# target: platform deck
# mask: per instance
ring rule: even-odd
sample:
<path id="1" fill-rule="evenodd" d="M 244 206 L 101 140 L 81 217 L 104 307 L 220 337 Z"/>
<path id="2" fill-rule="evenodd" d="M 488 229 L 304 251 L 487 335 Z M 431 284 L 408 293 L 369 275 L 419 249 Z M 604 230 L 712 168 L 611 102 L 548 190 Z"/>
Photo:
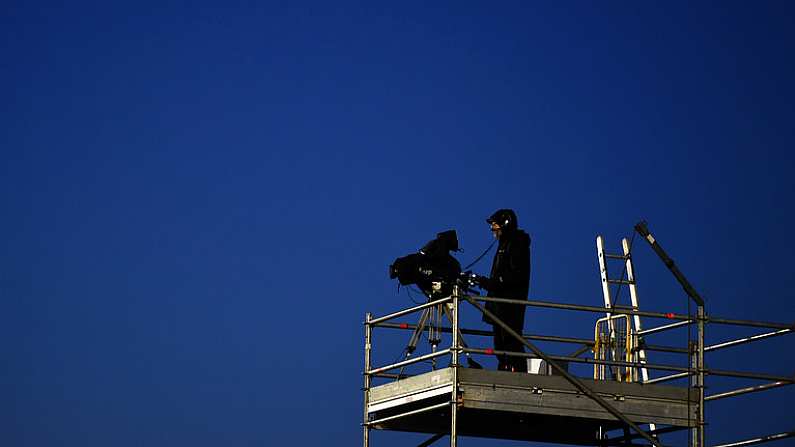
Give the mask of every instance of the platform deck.
<path id="1" fill-rule="evenodd" d="M 597 403 L 580 392 L 563 377 L 462 368 L 458 372 L 459 393 L 458 435 L 586 445 L 597 445 L 596 434 L 599 429 L 607 431 L 621 428 L 621 423 Z M 375 429 L 431 433 L 450 433 L 450 405 L 443 405 L 452 401 L 453 377 L 452 368 L 445 368 L 374 387 L 370 391 L 368 413 Z M 634 422 L 640 424 L 653 423 L 684 428 L 694 426 L 697 406 L 697 393 L 684 387 L 601 381 L 580 378 L 582 382 Z M 400 417 L 395 416 L 436 406 L 435 409 Z"/>

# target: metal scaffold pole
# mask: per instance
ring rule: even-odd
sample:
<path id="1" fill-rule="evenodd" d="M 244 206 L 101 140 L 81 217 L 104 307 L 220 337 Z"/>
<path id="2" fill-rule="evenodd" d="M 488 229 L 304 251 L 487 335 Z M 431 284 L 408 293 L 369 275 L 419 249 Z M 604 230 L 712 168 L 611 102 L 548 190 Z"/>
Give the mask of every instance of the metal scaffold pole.
<path id="1" fill-rule="evenodd" d="M 698 424 L 697 428 L 698 438 L 698 447 L 705 447 L 705 431 L 706 427 L 705 418 L 705 367 L 704 360 L 705 338 L 705 314 L 704 305 L 702 304 L 697 307 L 697 322 L 698 334 L 697 357 L 697 387 L 699 401 L 698 410 Z"/>
<path id="2" fill-rule="evenodd" d="M 368 423 L 368 416 L 369 394 L 371 382 L 371 376 L 369 372 L 371 368 L 371 343 L 372 325 L 371 327 L 372 313 L 366 313 L 365 328 L 365 354 L 364 377 L 364 384 L 363 388 L 364 396 L 363 432 L 363 447 L 369 447 L 369 435 L 370 427 Z"/>
<path id="3" fill-rule="evenodd" d="M 451 426 L 450 439 L 450 447 L 457 447 L 457 441 L 458 393 L 458 375 L 460 347 L 459 332 L 459 289 L 456 285 L 453 289 L 452 304 L 452 346 L 451 350 L 452 360 L 451 364 L 452 370 Z"/>

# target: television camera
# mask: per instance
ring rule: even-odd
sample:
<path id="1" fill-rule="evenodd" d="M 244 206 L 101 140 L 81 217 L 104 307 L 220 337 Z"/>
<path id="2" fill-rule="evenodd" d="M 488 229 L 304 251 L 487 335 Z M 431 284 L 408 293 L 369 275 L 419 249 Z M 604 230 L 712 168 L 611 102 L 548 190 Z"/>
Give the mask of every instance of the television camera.
<path id="1" fill-rule="evenodd" d="M 428 299 L 441 298 L 452 295 L 454 285 L 459 285 L 465 291 L 477 283 L 479 277 L 469 272 L 462 273 L 460 264 L 449 252 L 459 250 L 459 243 L 455 230 L 447 230 L 437 234 L 436 238 L 428 242 L 416 253 L 397 258 L 389 267 L 389 279 L 397 279 L 401 285 L 415 285 L 425 294 Z M 446 316 L 448 320 L 452 321 L 450 304 L 438 305 L 424 309 L 405 350 L 407 359 L 412 354 L 423 331 L 428 327 L 428 337 L 433 353 L 441 339 L 442 315 Z M 467 361 L 470 367 L 483 368 L 467 354 Z M 401 377 L 403 368 L 397 377 Z M 435 358 L 432 365 L 435 369 Z M 463 343 L 463 336 L 459 333 Z"/>
<path id="2" fill-rule="evenodd" d="M 449 252 L 454 251 L 459 251 L 459 243 L 455 229 L 437 233 L 437 237 L 426 244 L 416 253 L 397 258 L 389 267 L 389 277 L 393 279 L 397 278 L 401 285 L 417 285 L 424 294 L 429 297 L 441 297 L 450 295 L 455 284 L 470 287 L 478 277 L 468 272 L 462 273 L 460 264 Z"/>

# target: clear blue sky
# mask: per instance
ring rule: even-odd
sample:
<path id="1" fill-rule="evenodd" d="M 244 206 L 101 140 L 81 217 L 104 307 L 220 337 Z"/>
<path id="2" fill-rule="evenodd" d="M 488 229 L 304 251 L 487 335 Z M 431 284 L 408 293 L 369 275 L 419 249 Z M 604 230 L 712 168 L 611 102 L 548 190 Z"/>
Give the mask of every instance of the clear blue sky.
<path id="1" fill-rule="evenodd" d="M 184 446 L 358 445 L 361 434 L 362 321 L 366 310 L 381 315 L 412 303 L 387 277 L 386 267 L 394 258 L 416 250 L 439 231 L 455 227 L 466 251 L 458 257 L 467 264 L 491 242 L 483 219 L 497 208 L 512 207 L 533 239 L 532 298 L 598 305 L 602 302 L 593 237 L 603 233 L 615 250 L 637 220 L 644 219 L 707 300 L 709 313 L 721 316 L 795 322 L 795 241 L 792 237 L 795 148 L 795 9 L 791 2 L 416 2 L 387 4 L 332 2 L 72 2 L 51 4 L 11 1 L 0 6 L 0 229 L 5 238 L 0 257 L 0 443 L 5 446 Z M 793 429 L 791 388 L 761 398 L 749 397 L 711 408 L 710 443 Z M 684 295 L 646 245 L 636 245 L 641 305 L 651 310 L 687 312 Z M 722 367 L 793 375 L 793 341 L 785 338 L 719 358 Z M 528 313 L 526 331 L 583 337 L 592 335 L 593 318 Z M 406 334 L 383 333 L 376 362 L 394 361 Z M 374 433 L 374 446 L 417 445 L 424 437 Z M 461 445 L 519 445 L 466 439 Z M 713 342 L 729 337 L 714 329 Z"/>

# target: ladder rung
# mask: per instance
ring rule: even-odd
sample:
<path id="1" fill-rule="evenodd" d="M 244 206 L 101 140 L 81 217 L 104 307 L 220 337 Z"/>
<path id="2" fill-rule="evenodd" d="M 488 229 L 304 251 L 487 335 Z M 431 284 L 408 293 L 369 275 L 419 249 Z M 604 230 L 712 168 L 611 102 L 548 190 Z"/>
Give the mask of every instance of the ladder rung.
<path id="1" fill-rule="evenodd" d="M 636 283 L 633 281 L 624 280 L 608 279 L 608 283 L 615 284 L 629 285 L 633 285 Z"/>
<path id="2" fill-rule="evenodd" d="M 605 253 L 605 257 L 611 259 L 620 259 L 625 260 L 627 259 L 627 255 L 619 254 L 613 254 Z"/>

